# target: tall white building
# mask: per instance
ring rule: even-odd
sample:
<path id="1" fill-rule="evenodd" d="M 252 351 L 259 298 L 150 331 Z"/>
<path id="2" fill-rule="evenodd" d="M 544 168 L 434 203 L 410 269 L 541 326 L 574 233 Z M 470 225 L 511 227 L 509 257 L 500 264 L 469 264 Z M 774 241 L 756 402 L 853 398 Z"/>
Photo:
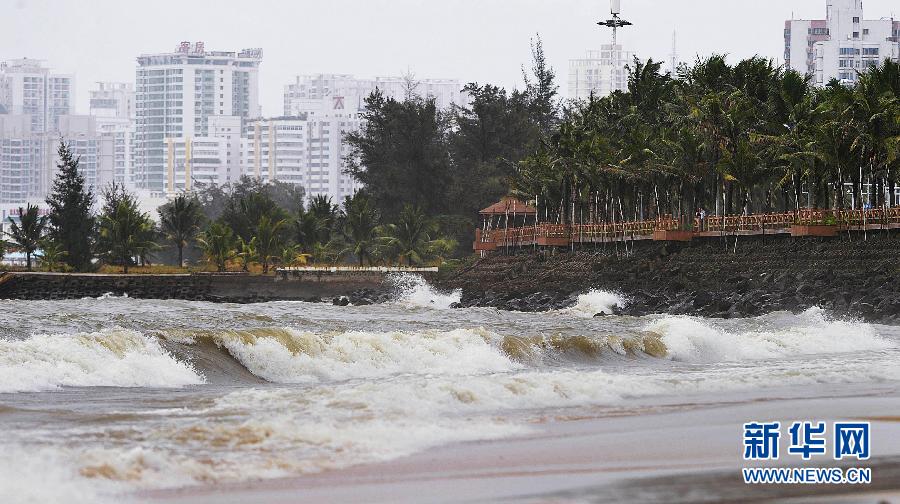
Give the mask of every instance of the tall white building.
<path id="1" fill-rule="evenodd" d="M 900 22 L 888 18 L 865 20 L 862 0 L 826 0 L 826 20 L 789 20 L 785 22 L 785 66 L 812 77 L 815 85 L 823 86 L 833 79 L 846 83 L 856 82 L 859 73 L 888 59 L 897 61 L 900 57 Z"/>
<path id="2" fill-rule="evenodd" d="M 348 153 L 348 147 L 343 141 L 343 134 L 360 129 L 361 120 L 354 114 L 342 115 L 333 110 L 327 112 L 321 108 L 318 116 L 283 117 L 257 120 L 246 131 L 244 164 L 245 174 L 267 182 L 278 181 L 302 186 L 308 199 L 319 194 L 329 196 L 336 204 L 359 189 L 359 184 L 350 176 L 343 172 L 343 159 Z M 332 101 L 325 99 L 321 103 L 334 105 Z"/>
<path id="3" fill-rule="evenodd" d="M 43 177 L 41 169 L 43 165 L 44 153 L 44 135 L 32 132 L 32 116 L 23 114 L 12 115 L 0 113 L 0 203 L 11 203 L 16 204 L 25 202 L 34 197 L 39 196 Z"/>
<path id="4" fill-rule="evenodd" d="M 133 84 L 127 83 L 99 82 L 96 89 L 90 91 L 90 115 L 96 118 L 96 127 L 101 135 L 112 139 L 114 147 L 114 182 L 131 187 L 133 183 L 133 148 L 135 117 L 134 94 Z"/>
<path id="5" fill-rule="evenodd" d="M 187 136 L 166 138 L 166 171 L 165 194 L 170 196 L 178 193 L 215 185 L 222 185 L 239 179 L 241 174 L 242 148 L 241 128 L 242 118 L 237 116 L 210 116 L 206 136 Z"/>
<path id="6" fill-rule="evenodd" d="M 0 63 L 0 103 L 9 115 L 30 115 L 32 133 L 44 133 L 57 130 L 59 116 L 74 114 L 74 79 L 71 75 L 54 74 L 38 60 L 23 58 Z"/>
<path id="7" fill-rule="evenodd" d="M 360 188 L 352 176 L 346 174 L 344 160 L 350 149 L 343 139 L 347 133 L 358 131 L 364 124 L 365 99 L 378 88 L 386 97 L 401 101 L 411 96 L 434 99 L 437 107 L 444 110 L 468 104 L 468 97 L 461 89 L 459 81 L 454 79 L 416 79 L 412 77 L 377 77 L 373 79 L 360 79 L 348 74 L 315 74 L 298 76 L 294 82 L 284 87 L 284 117 L 257 121 L 252 127 L 246 130 L 244 173 L 267 180 L 277 180 L 302 184 L 307 196 L 327 195 L 337 204 Z"/>
<path id="8" fill-rule="evenodd" d="M 104 135 L 98 130 L 96 118 L 92 116 L 78 115 L 71 116 L 60 116 L 58 134 L 51 134 L 46 137 L 46 150 L 44 176 L 41 189 L 42 194 L 48 194 L 56 174 L 59 161 L 57 154 L 60 140 L 66 142 L 70 148 L 75 158 L 79 160 L 79 171 L 84 176 L 86 184 L 97 194 L 114 181 L 115 171 L 115 148 L 114 139 L 108 135 Z"/>
<path id="9" fill-rule="evenodd" d="M 206 51 L 203 42 L 192 44 L 184 41 L 174 52 L 138 56 L 137 63 L 135 98 L 136 120 L 134 176 L 136 187 L 161 192 L 166 190 L 169 146 L 188 143 L 191 138 L 210 138 L 210 118 L 218 116 L 233 116 L 245 121 L 260 115 L 258 96 L 258 71 L 262 58 L 261 49 L 246 49 L 239 52 Z"/>
<path id="10" fill-rule="evenodd" d="M 166 138 L 167 156 L 167 166 L 166 193 L 170 195 L 207 186 L 215 186 L 222 185 L 227 182 L 225 175 L 227 160 L 227 148 L 225 139 L 209 137 Z"/>
<path id="11" fill-rule="evenodd" d="M 587 100 L 592 94 L 597 98 L 605 97 L 618 90 L 626 91 L 628 74 L 625 66 L 632 62 L 634 56 L 633 52 L 625 51 L 621 45 L 603 44 L 600 50 L 587 50 L 585 58 L 569 60 L 568 97 L 573 100 Z"/>
<path id="12" fill-rule="evenodd" d="M 79 161 L 79 170 L 85 178 L 86 184 L 96 192 L 100 191 L 114 179 L 114 144 L 112 138 L 105 137 L 98 132 L 95 119 L 90 116 L 61 116 L 57 118 L 57 131 L 50 133 L 35 133 L 31 131 L 32 121 L 31 116 L 26 114 L 0 114 L 0 203 L 11 203 L 16 204 L 45 198 L 49 192 L 57 172 L 58 157 L 57 152 L 61 140 L 68 144 Z"/>

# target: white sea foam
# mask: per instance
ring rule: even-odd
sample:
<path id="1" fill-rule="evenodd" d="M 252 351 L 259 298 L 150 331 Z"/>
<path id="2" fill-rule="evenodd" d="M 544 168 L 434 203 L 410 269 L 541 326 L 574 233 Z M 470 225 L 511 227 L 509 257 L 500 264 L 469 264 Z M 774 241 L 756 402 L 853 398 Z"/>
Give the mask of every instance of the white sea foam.
<path id="1" fill-rule="evenodd" d="M 896 343 L 877 335 L 872 326 L 864 323 L 827 319 L 821 310 L 813 308 L 798 316 L 792 315 L 780 323 L 758 319 L 764 322 L 756 327 L 745 327 L 738 329 L 724 329 L 722 323 L 686 316 L 665 316 L 646 324 L 645 330 L 659 334 L 670 358 L 690 362 L 713 362 L 764 359 L 787 356 L 843 353 L 894 348 Z"/>
<path id="2" fill-rule="evenodd" d="M 90 480 L 80 476 L 78 464 L 71 455 L 63 450 L 52 448 L 25 449 L 21 447 L 5 446 L 0 461 L 0 502 L 7 504 L 86 504 L 127 503 L 133 500 L 120 492 L 125 489 L 115 482 Z"/>
<path id="3" fill-rule="evenodd" d="M 118 295 L 112 292 L 107 292 L 96 298 L 82 298 L 88 300 L 92 299 L 101 300 L 107 300 L 114 299 L 112 300 L 124 299 L 128 299 L 129 297 L 127 293 L 123 293 L 122 295 Z"/>
<path id="4" fill-rule="evenodd" d="M 584 294 L 578 296 L 576 305 L 565 310 L 564 313 L 569 313 L 586 318 L 590 318 L 602 312 L 608 315 L 613 313 L 614 307 L 621 307 L 625 305 L 627 301 L 623 295 L 614 292 L 599 290 L 592 290 Z"/>
<path id="5" fill-rule="evenodd" d="M 403 374 L 458 375 L 508 371 L 522 367 L 502 353 L 493 342 L 500 339 L 498 335 L 482 330 L 461 329 L 443 332 L 437 331 L 409 332 L 374 332 L 352 331 L 333 334 L 306 333 L 291 329 L 258 329 L 243 331 L 231 331 L 217 334 L 214 339 L 255 375 L 269 381 L 281 383 L 307 383 L 322 380 L 330 381 L 363 378 L 375 378 Z"/>
<path id="6" fill-rule="evenodd" d="M 777 387 L 800 387 L 801 393 L 827 391 L 832 384 L 900 381 L 894 328 L 830 320 L 816 309 L 799 315 L 775 314 L 754 319 L 709 321 L 688 317 L 620 318 L 621 333 L 578 335 L 573 326 L 593 326 L 566 319 L 566 327 L 532 334 L 513 324 L 514 337 L 483 329 L 444 329 L 454 313 L 412 312 L 394 304 L 393 310 L 416 320 L 401 331 L 368 331 L 304 332 L 296 329 L 260 328 L 224 331 L 214 328 L 166 336 L 184 343 L 214 340 L 256 375 L 271 381 L 305 385 L 209 389 L 180 402 L 142 408 L 139 391 L 128 420 L 77 422 L 61 420 L 17 434 L 30 447 L 42 443 L 52 452 L 16 465 L 17 455 L 0 459 L 0 479 L 17 478 L 10 490 L 0 487 L 0 502 L 20 502 L 7 495 L 27 495 L 30 502 L 99 502 L 117 488 L 156 488 L 288 476 L 392 459 L 448 443 L 500 438 L 529 432 L 529 419 L 570 408 L 719 401 L 737 391 L 764 394 Z M 138 384 L 175 386 L 202 380 L 195 372 L 166 353 L 157 341 L 135 332 L 116 329 L 93 334 L 36 336 L 21 341 L 0 340 L 0 386 L 14 385 L 28 391 L 70 384 Z M 631 356 L 623 358 L 566 361 L 574 351 L 594 349 L 594 340 Z M 676 362 L 645 362 L 630 351 L 655 344 L 649 355 L 665 355 Z M 563 355 L 555 359 L 517 359 L 529 353 Z M 117 412 L 120 405 L 99 402 L 104 413 Z M 478 310 L 463 314 L 462 328 L 475 316 Z M 418 320 L 431 317 L 433 323 L 419 325 Z M 486 321 L 492 329 L 504 323 Z"/>
<path id="7" fill-rule="evenodd" d="M 62 386 L 173 387 L 204 383 L 203 378 L 189 365 L 176 359 L 161 347 L 157 341 L 134 331 L 119 329 L 111 329 L 93 333 L 46 335 L 35 335 L 23 340 L 0 339 L 0 392 L 15 392 L 49 390 Z"/>
<path id="8" fill-rule="evenodd" d="M 414 307 L 422 307 L 438 309 L 449 309 L 454 303 L 458 303 L 461 298 L 461 290 L 445 293 L 437 291 L 420 275 L 405 273 L 391 275 L 387 281 L 395 288 L 398 301 L 403 304 Z"/>

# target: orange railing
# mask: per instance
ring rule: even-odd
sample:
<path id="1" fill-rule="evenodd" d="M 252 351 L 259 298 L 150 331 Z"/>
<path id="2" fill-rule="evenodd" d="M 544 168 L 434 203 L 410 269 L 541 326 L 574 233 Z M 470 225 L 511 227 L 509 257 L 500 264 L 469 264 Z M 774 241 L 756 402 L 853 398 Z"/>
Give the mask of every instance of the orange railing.
<path id="1" fill-rule="evenodd" d="M 679 229 L 678 221 L 669 217 L 656 220 L 634 221 L 599 224 L 542 224 L 520 227 L 489 230 L 488 231 L 476 230 L 476 241 L 484 243 L 494 243 L 501 247 L 506 246 L 529 245 L 535 244 L 539 238 L 566 239 L 574 242 L 589 241 L 640 238 L 648 238 L 652 236 L 654 231 L 662 229 L 670 230 Z"/>
<path id="2" fill-rule="evenodd" d="M 900 207 L 884 209 L 848 210 L 820 210 L 804 209 L 793 212 L 749 215 L 745 216 L 709 216 L 702 221 L 693 219 L 693 233 L 735 233 L 742 232 L 754 234 L 788 232 L 793 225 L 831 225 L 844 229 L 868 225 L 887 225 L 900 226 Z M 654 220 L 583 224 L 541 224 L 501 229 L 476 230 L 476 243 L 494 244 L 498 247 L 512 247 L 538 244 L 543 239 L 561 240 L 576 243 L 650 238 L 658 230 L 674 231 L 681 228 L 679 221 L 668 215 Z"/>

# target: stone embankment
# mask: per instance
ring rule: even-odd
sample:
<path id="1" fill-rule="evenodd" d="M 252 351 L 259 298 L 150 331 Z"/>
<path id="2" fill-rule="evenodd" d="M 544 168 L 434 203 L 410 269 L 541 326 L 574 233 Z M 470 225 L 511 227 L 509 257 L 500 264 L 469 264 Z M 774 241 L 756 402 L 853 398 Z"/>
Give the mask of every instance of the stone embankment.
<path id="1" fill-rule="evenodd" d="M 49 299 L 76 299 L 102 296 L 108 294 L 138 298 L 177 299 L 243 303 L 279 300 L 294 300 L 313 301 L 334 300 L 338 303 L 365 304 L 382 301 L 389 296 L 389 288 L 385 286 L 386 273 L 365 271 L 349 272 L 310 271 L 288 275 L 260 276 L 227 273 L 223 274 L 79 274 L 11 272 L 0 274 L 0 299 L 44 300 Z"/>
<path id="2" fill-rule="evenodd" d="M 621 313 L 637 315 L 652 313 L 688 314 L 716 317 L 736 317 L 753 316 L 779 310 L 798 311 L 817 305 L 839 316 L 846 315 L 874 321 L 900 323 L 900 235 L 895 230 L 868 233 L 865 241 L 862 234 L 844 235 L 835 238 L 739 237 L 736 247 L 733 239 L 710 238 L 688 244 L 637 241 L 627 254 L 622 243 L 574 252 L 496 254 L 480 260 L 440 282 L 442 288 L 463 289 L 460 306 L 490 306 L 508 310 L 539 311 L 566 307 L 575 303 L 578 295 L 593 289 L 619 292 L 630 300 Z"/>

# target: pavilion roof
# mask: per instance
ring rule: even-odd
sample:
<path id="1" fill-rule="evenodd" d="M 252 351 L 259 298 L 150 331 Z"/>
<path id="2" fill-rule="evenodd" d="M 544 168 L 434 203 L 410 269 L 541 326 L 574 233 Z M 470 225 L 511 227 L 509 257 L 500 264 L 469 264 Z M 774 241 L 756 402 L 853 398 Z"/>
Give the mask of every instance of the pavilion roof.
<path id="1" fill-rule="evenodd" d="M 512 197 L 504 197 L 499 201 L 488 207 L 483 209 L 478 213 L 481 215 L 497 215 L 514 214 L 533 215 L 537 213 L 536 209 L 517 199 Z"/>

